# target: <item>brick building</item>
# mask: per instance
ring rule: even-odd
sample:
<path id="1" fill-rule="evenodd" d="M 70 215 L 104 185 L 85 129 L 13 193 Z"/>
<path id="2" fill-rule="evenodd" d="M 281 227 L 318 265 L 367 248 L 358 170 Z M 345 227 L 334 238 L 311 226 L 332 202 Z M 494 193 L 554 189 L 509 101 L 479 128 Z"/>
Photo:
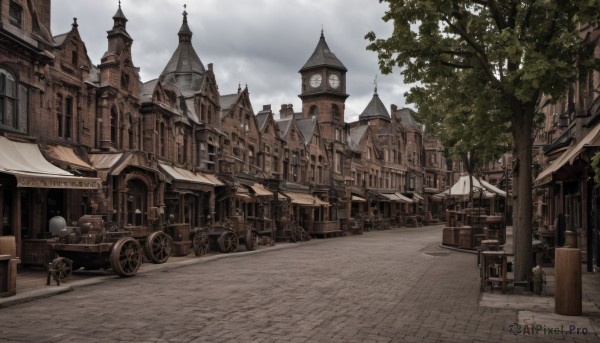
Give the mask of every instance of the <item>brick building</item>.
<path id="1" fill-rule="evenodd" d="M 300 70 L 300 113 L 285 103 L 276 114 L 268 104 L 255 114 L 247 86 L 233 94 L 221 95 L 212 63 L 205 66 L 192 44 L 192 33 L 185 10 L 177 37 L 179 44 L 157 79 L 141 82 L 131 47 L 136 41 L 127 31 L 127 18 L 119 5 L 107 34 L 107 49 L 98 64 L 90 60 L 75 19 L 68 32 L 55 36 L 50 33 L 50 0 L 18 1 L 2 1 L 0 36 L 0 98 L 2 102 L 0 128 L 2 151 L 18 150 L 26 160 L 9 153 L 0 162 L 0 214 L 2 221 L 2 235 L 16 235 L 20 249 L 49 236 L 48 220 L 59 213 L 70 224 L 85 214 L 96 214 L 117 227 L 151 227 L 158 230 L 170 224 L 181 223 L 194 227 L 210 226 L 240 212 L 248 223 L 276 236 L 291 223 L 314 235 L 346 231 L 350 218 L 359 217 L 374 227 L 406 223 L 406 218 L 420 216 L 429 208 L 424 197 L 425 186 L 442 187 L 439 169 L 425 169 L 425 141 L 423 129 L 415 120 L 413 110 L 383 105 L 377 90 L 355 123 L 346 123 L 347 69 L 329 47 L 322 31 L 314 50 Z M 26 159 L 39 161 L 37 169 L 27 164 Z M 440 147 L 436 145 L 435 150 L 441 164 Z M 431 173 L 437 181 L 427 184 Z"/>

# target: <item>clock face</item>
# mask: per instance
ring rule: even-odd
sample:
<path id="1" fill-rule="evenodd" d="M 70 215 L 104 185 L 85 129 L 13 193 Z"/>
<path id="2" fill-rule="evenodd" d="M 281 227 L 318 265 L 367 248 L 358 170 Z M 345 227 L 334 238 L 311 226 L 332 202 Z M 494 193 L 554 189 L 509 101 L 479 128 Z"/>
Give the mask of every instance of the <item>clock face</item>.
<path id="1" fill-rule="evenodd" d="M 314 88 L 321 86 L 322 78 L 321 74 L 313 74 L 310 79 L 310 86 Z"/>
<path id="2" fill-rule="evenodd" d="M 337 88 L 340 84 L 340 80 L 338 76 L 339 75 L 333 74 L 332 73 L 329 77 L 328 82 L 329 80 L 329 85 L 333 88 Z"/>

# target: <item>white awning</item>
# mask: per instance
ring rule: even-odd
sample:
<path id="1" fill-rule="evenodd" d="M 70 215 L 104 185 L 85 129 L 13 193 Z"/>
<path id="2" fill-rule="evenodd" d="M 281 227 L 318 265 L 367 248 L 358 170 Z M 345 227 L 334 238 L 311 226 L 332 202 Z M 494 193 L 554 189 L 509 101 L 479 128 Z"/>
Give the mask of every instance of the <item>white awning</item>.
<path id="1" fill-rule="evenodd" d="M 169 177 L 176 181 L 181 181 L 186 182 L 203 184 L 212 186 L 216 185 L 214 181 L 206 177 L 202 174 L 185 169 L 177 167 L 164 164 L 159 164 L 160 169 L 167 173 Z"/>
<path id="2" fill-rule="evenodd" d="M 30 188 L 54 188 L 77 189 L 101 189 L 101 179 L 92 177 L 80 177 L 55 166 L 44 158 L 37 144 L 12 141 L 4 137 L 0 136 L 0 172 L 10 174 L 16 177 L 17 181 L 17 187 Z"/>
<path id="3" fill-rule="evenodd" d="M 300 206 L 314 207 L 325 206 L 329 206 L 329 203 L 318 198 L 310 194 L 291 192 L 286 192 L 281 194 L 283 194 L 291 199 L 292 204 Z"/>
<path id="4" fill-rule="evenodd" d="M 398 198 L 400 198 L 401 202 L 408 203 L 412 203 L 413 201 L 413 200 L 409 198 L 398 192 L 395 193 Z"/>
<path id="5" fill-rule="evenodd" d="M 352 202 L 366 202 L 366 199 L 365 199 L 361 197 L 356 195 L 352 195 Z"/>

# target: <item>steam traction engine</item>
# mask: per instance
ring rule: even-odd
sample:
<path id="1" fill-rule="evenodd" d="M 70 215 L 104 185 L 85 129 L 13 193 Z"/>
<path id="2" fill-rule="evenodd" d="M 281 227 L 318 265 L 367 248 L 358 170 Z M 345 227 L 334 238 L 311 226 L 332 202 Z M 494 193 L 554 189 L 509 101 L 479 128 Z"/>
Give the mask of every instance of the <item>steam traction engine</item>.
<path id="1" fill-rule="evenodd" d="M 226 218 L 224 223 L 215 225 L 208 228 L 196 229 L 191 233 L 192 246 L 197 257 L 207 252 L 210 246 L 218 246 L 219 251 L 224 253 L 235 252 L 239 246 L 240 242 L 244 243 L 247 250 L 252 251 L 256 249 L 258 233 L 249 223 L 245 221 L 243 215 L 237 214 Z"/>
<path id="2" fill-rule="evenodd" d="M 111 268 L 118 276 L 129 277 L 136 275 L 145 257 L 153 263 L 163 263 L 167 261 L 171 252 L 171 237 L 163 231 L 157 231 L 151 232 L 151 228 L 146 226 L 133 226 L 122 228 L 104 222 L 100 215 L 84 215 L 78 221 L 76 227 L 66 227 L 59 232 L 56 243 L 51 243 L 52 247 L 59 257 L 53 261 L 50 267 L 51 272 L 55 274 L 55 278 L 63 279 L 70 275 L 72 270 L 83 268 L 90 270 Z"/>

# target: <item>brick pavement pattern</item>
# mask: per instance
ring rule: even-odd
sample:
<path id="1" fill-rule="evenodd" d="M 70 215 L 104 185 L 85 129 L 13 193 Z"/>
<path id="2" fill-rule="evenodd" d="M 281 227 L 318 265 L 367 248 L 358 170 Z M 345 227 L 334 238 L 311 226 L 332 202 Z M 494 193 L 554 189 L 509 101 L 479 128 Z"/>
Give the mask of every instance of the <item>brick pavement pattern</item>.
<path id="1" fill-rule="evenodd" d="M 297 244 L 292 248 L 231 257 L 185 267 L 142 274 L 132 278 L 116 278 L 101 284 L 77 289 L 72 292 L 0 309 L 0 341 L 13 342 L 301 342 L 497 342 L 599 341 L 597 336 L 569 335 L 515 336 L 508 331 L 509 325 L 517 321 L 517 311 L 513 310 L 479 307 L 479 276 L 474 255 L 439 248 L 442 230 L 439 226 L 368 232 L 363 235 L 313 241 Z"/>

